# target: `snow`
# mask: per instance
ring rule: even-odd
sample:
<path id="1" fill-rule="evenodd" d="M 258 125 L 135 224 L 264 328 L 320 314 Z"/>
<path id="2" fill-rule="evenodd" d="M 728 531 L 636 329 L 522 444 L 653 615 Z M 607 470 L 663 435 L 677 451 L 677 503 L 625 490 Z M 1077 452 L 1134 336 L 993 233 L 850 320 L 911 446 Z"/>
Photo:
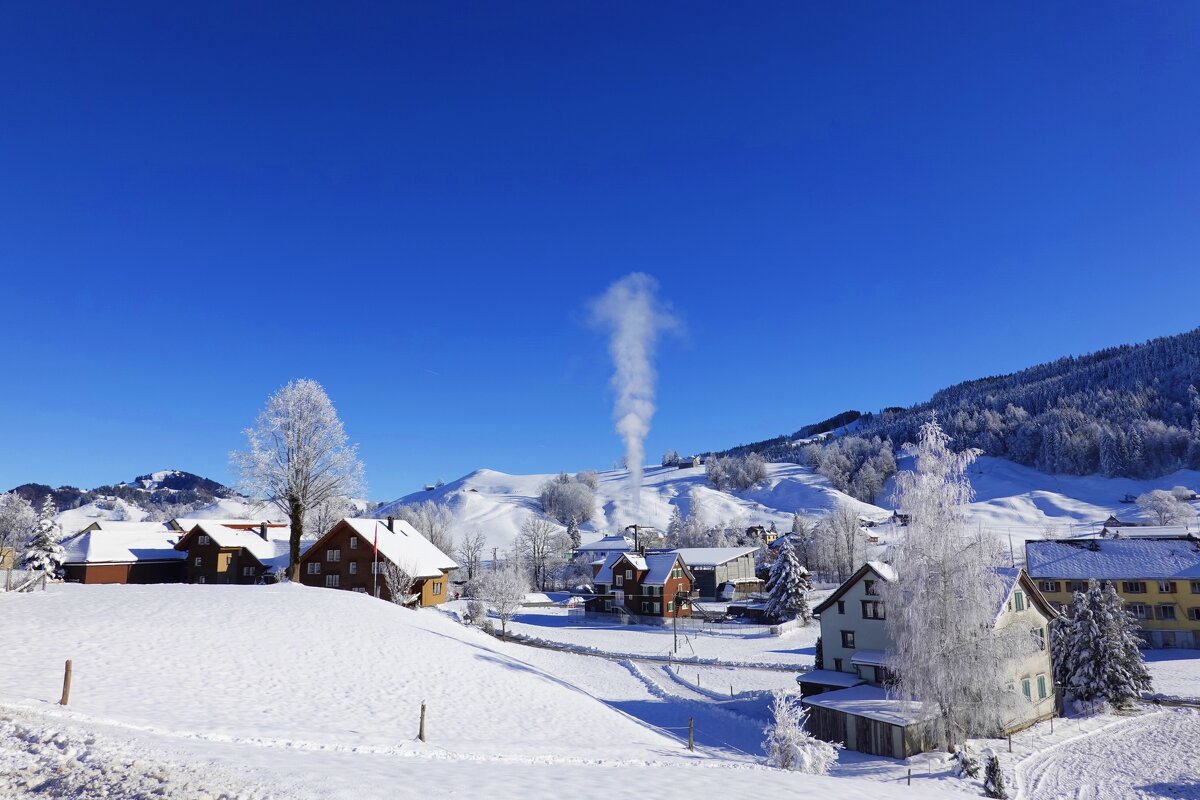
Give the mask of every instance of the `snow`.
<path id="1" fill-rule="evenodd" d="M 397 519 L 391 520 L 392 530 L 388 529 L 388 521 L 380 519 L 345 519 L 344 521 L 362 536 L 368 547 L 378 546 L 379 552 L 393 563 L 404 568 L 417 578 L 440 577 L 445 570 L 455 569 L 458 565 L 407 522 Z"/>
<path id="2" fill-rule="evenodd" d="M 1183 698 L 1200 704 L 1200 650 L 1186 649 L 1155 649 L 1141 651 L 1152 679 L 1152 693 L 1166 697 Z"/>
<path id="3" fill-rule="evenodd" d="M 178 560 L 186 558 L 187 553 L 175 550 L 175 545 L 182 534 L 159 527 L 140 531 L 111 531 L 106 529 L 84 533 L 64 544 L 66 552 L 64 563 L 126 563 L 142 560 Z"/>
<path id="4" fill-rule="evenodd" d="M 810 683 L 823 686 L 839 686 L 847 688 L 865 683 L 865 681 L 853 674 L 831 670 L 813 670 L 802 674 L 797 677 L 797 683 Z"/>
<path id="5" fill-rule="evenodd" d="M 208 535 L 220 548 L 243 548 L 249 552 L 261 563 L 265 565 L 288 552 L 290 529 L 285 527 L 267 527 L 268 538 L 264 539 L 257 531 L 231 527 L 217 522 L 201 522 L 188 529 L 188 536 L 201 533 Z"/>
<path id="6" fill-rule="evenodd" d="M 674 551 L 681 556 L 689 567 L 715 567 L 743 556 L 758 551 L 758 547 L 732 547 L 728 548 L 680 548 Z"/>
<path id="7" fill-rule="evenodd" d="M 653 585 L 665 585 L 677 563 L 678 559 L 676 552 L 660 553 L 648 554 L 645 558 L 647 573 L 642 584 Z"/>
<path id="8" fill-rule="evenodd" d="M 891 698 L 885 689 L 867 684 L 862 684 L 848 688 L 827 692 L 805 698 L 805 704 L 830 709 L 895 725 L 905 726 L 922 720 L 930 716 L 923 711 L 922 703 L 905 701 Z"/>
<path id="9" fill-rule="evenodd" d="M 942 790 L 920 791 L 868 781 L 787 774 L 761 766 L 765 701 L 757 695 L 719 702 L 682 684 L 662 668 L 554 652 L 497 640 L 431 609 L 412 611 L 354 593 L 287 584 L 276 586 L 53 586 L 45 592 L 0 595 L 0 613 L 13 646 L 0 648 L 0 796 L 217 797 L 369 798 L 406 796 L 406 788 L 435 786 L 447 796 L 549 797 L 617 781 L 649 791 L 741 797 L 803 793 L 851 799 L 955 796 Z M 62 659 L 75 659 L 71 706 L 57 707 Z M 427 703 L 427 744 L 415 738 L 420 703 Z M 697 752 L 684 747 L 688 718 L 695 720 Z"/>
<path id="10" fill-rule="evenodd" d="M 1200 542 L 1185 540 L 1108 539 L 1092 539 L 1085 541 L 1033 541 L 1025 543 L 1030 575 L 1034 577 L 1075 580 L 1158 579 L 1179 579 L 1200 578 Z"/>
<path id="11" fill-rule="evenodd" d="M 851 663 L 856 665 L 887 666 L 886 654 L 883 650 L 873 649 L 858 649 L 851 658 Z"/>

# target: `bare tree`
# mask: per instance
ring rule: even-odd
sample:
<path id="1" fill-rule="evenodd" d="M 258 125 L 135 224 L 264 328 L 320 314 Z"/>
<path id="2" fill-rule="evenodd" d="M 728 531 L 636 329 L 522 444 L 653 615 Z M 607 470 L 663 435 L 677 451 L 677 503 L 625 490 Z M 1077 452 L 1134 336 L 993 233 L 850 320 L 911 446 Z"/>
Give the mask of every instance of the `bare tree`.
<path id="1" fill-rule="evenodd" d="M 406 606 L 412 603 L 416 599 L 411 592 L 417 581 L 414 568 L 406 562 L 398 564 L 390 560 L 384 560 L 380 565 L 385 584 L 391 601 L 397 605 Z"/>
<path id="2" fill-rule="evenodd" d="M 515 563 L 490 572 L 485 579 L 483 588 L 486 599 L 501 621 L 502 625 L 502 636 L 506 636 L 507 624 L 517 613 L 524 601 L 529 588 L 529 582 L 526 576 Z"/>
<path id="3" fill-rule="evenodd" d="M 306 531 L 311 531 L 314 537 L 320 537 L 330 530 L 341 519 L 354 516 L 354 508 L 349 497 L 335 496 L 320 504 L 306 514 L 304 526 Z"/>
<path id="4" fill-rule="evenodd" d="M 362 465 L 326 392 L 317 381 L 301 379 L 291 382 L 269 397 L 254 426 L 244 430 L 250 449 L 231 453 L 231 461 L 243 492 L 271 503 L 289 518 L 291 528 L 289 565 L 293 578 L 297 578 L 305 515 L 335 497 L 350 497 L 362 491 Z"/>
<path id="5" fill-rule="evenodd" d="M 476 581 L 480 577 L 483 557 L 487 548 L 486 538 L 480 529 L 476 528 L 471 532 L 465 535 L 458 544 L 457 549 L 458 560 L 466 571 L 467 577 L 467 596 L 472 596 L 476 587 Z"/>
<path id="6" fill-rule="evenodd" d="M 1139 507 L 1148 515 L 1154 515 L 1159 525 L 1186 524 L 1194 520 L 1196 511 L 1187 503 L 1179 499 L 1171 492 L 1164 490 L 1153 490 L 1137 497 L 1136 501 Z"/>
<path id="7" fill-rule="evenodd" d="M 517 548 L 521 558 L 528 563 L 533 574 L 534 583 L 543 591 L 547 588 L 548 576 L 552 569 L 565 563 L 565 553 L 571 546 L 561 528 L 549 521 L 532 515 L 524 523 L 517 539 Z"/>
<path id="8" fill-rule="evenodd" d="M 453 512 L 448 504 L 427 500 L 420 503 L 400 506 L 396 511 L 397 517 L 407 522 L 444 553 L 452 552 L 454 545 L 451 530 L 455 520 Z"/>
<path id="9" fill-rule="evenodd" d="M 862 532 L 857 512 L 848 503 L 841 501 L 815 526 L 813 533 L 813 551 L 819 570 L 840 582 L 846 580 L 865 560 L 866 537 Z"/>

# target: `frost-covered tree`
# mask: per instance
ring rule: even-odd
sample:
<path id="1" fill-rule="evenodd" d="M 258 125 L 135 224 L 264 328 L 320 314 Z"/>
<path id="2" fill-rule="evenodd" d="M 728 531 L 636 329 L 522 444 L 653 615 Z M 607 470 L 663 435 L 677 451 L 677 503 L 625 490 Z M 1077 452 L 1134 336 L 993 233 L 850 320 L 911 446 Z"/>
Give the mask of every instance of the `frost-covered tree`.
<path id="1" fill-rule="evenodd" d="M 806 626 L 811 620 L 811 614 L 805 594 L 811 587 L 807 569 L 800 563 L 791 541 L 786 541 L 779 551 L 779 555 L 773 565 L 765 588 L 768 596 L 768 601 L 764 611 L 764 618 L 780 623 L 798 619 Z"/>
<path id="2" fill-rule="evenodd" d="M 408 562 L 395 563 L 390 560 L 384 560 L 381 564 L 381 569 L 390 600 L 397 605 L 407 606 L 413 603 L 419 598 L 412 591 L 417 582 L 416 571 Z"/>
<path id="3" fill-rule="evenodd" d="M 773 693 L 772 715 L 773 721 L 765 730 L 763 748 L 767 755 L 767 765 L 778 768 L 812 774 L 827 774 L 837 761 L 841 743 L 831 743 L 815 738 L 806 728 L 805 724 L 808 712 L 801 706 L 799 698 L 790 692 L 778 690 Z"/>
<path id="4" fill-rule="evenodd" d="M 1117 708 L 1125 705 L 1151 687 L 1151 679 L 1142 657 L 1136 619 L 1126 611 L 1123 601 L 1110 583 L 1100 584 L 1093 580 L 1089 582 L 1086 592 L 1076 592 L 1065 618 L 1056 624 L 1054 646 L 1056 680 L 1072 698 L 1086 702 L 1102 699 Z"/>
<path id="5" fill-rule="evenodd" d="M 867 537 L 863 532 L 857 512 L 848 502 L 839 502 L 814 528 L 812 536 L 812 559 L 825 578 L 840 582 L 846 580 L 865 560 Z"/>
<path id="6" fill-rule="evenodd" d="M 353 497 L 363 491 L 363 468 L 330 399 L 321 385 L 312 379 L 293 380 L 271 396 L 253 426 L 244 431 L 248 441 L 248 450 L 231 453 L 231 461 L 243 492 L 253 497 L 265 499 L 287 516 L 291 526 L 289 567 L 296 578 L 300 556 L 300 543 L 306 534 L 304 519 L 306 514 L 337 497 Z"/>
<path id="7" fill-rule="evenodd" d="M 7 565 L 5 583 L 6 591 L 12 588 L 12 570 L 17 560 L 17 548 L 27 541 L 35 528 L 38 518 L 31 504 L 20 495 L 14 492 L 0 494 L 0 565 Z"/>
<path id="8" fill-rule="evenodd" d="M 394 513 L 397 517 L 411 525 L 442 552 L 451 553 L 454 547 L 452 531 L 455 521 L 454 513 L 448 504 L 427 499 L 419 503 L 399 506 Z"/>
<path id="9" fill-rule="evenodd" d="M 661 461 L 661 466 L 667 467 L 668 466 L 674 466 L 680 459 L 679 453 L 673 449 L 669 449 L 664 452 Z"/>
<path id="10" fill-rule="evenodd" d="M 455 551 L 457 559 L 465 573 L 467 582 L 466 587 L 467 596 L 475 596 L 477 588 L 477 582 L 480 578 L 482 561 L 487 545 L 486 538 L 480 529 L 476 528 L 463 536 L 458 543 Z"/>
<path id="11" fill-rule="evenodd" d="M 541 489 L 539 498 L 543 509 L 547 515 L 563 524 L 567 524 L 572 518 L 580 523 L 589 521 L 595 516 L 595 494 L 591 486 L 566 473 L 562 473 L 544 484 Z"/>
<path id="12" fill-rule="evenodd" d="M 567 522 L 566 532 L 566 536 L 573 551 L 579 548 L 582 545 L 581 536 L 578 520 L 573 517 Z"/>
<path id="13" fill-rule="evenodd" d="M 998 607 L 1008 588 L 995 569 L 996 552 L 993 544 L 967 526 L 963 510 L 973 493 L 965 471 L 977 454 L 973 451 L 954 453 L 936 419 L 923 425 L 915 448 L 916 470 L 897 475 L 896 505 L 911 518 L 905 535 L 890 548 L 890 561 L 898 577 L 881 585 L 892 647 L 887 657 L 896 679 L 892 690 L 901 698 L 920 701 L 933 712 L 948 745 L 961 744 L 968 735 L 997 733 L 1013 715 L 1018 697 L 999 680 L 1013 658 L 1022 658 L 1033 651 L 1033 639 L 1017 625 L 996 629 Z"/>
<path id="14" fill-rule="evenodd" d="M 328 499 L 306 513 L 304 527 L 314 539 L 323 535 L 342 519 L 355 516 L 354 508 L 350 498 L 338 495 Z"/>
<path id="15" fill-rule="evenodd" d="M 680 541 L 684 528 L 683 520 L 679 506 L 673 504 L 670 518 L 666 530 L 666 537 L 669 546 L 678 546 L 678 544 L 672 544 Z"/>
<path id="16" fill-rule="evenodd" d="M 1179 525 L 1191 523 L 1195 518 L 1195 511 L 1188 503 L 1181 500 L 1172 493 L 1165 490 L 1153 490 L 1137 497 L 1136 502 L 1140 509 L 1149 516 L 1155 518 L 1159 525 Z"/>
<path id="17" fill-rule="evenodd" d="M 766 460 L 757 453 L 751 452 L 740 456 L 712 457 L 705 464 L 707 477 L 713 486 L 722 491 L 744 490 L 766 479 L 768 473 Z"/>
<path id="18" fill-rule="evenodd" d="M 547 590 L 550 576 L 558 571 L 566 562 L 566 555 L 570 548 L 570 544 L 561 528 L 553 523 L 541 517 L 531 516 L 523 523 L 516 542 L 516 548 L 522 559 L 528 564 L 533 577 L 534 584 L 541 590 Z"/>
<path id="19" fill-rule="evenodd" d="M 502 623 L 502 635 L 506 636 L 507 624 L 516 614 L 522 605 L 529 589 L 529 580 L 516 564 L 511 564 L 487 573 L 482 590 L 485 598 Z"/>
<path id="20" fill-rule="evenodd" d="M 984 780 L 984 792 L 987 797 L 1005 800 L 1009 797 L 998 756 L 993 752 L 988 752 Z"/>
<path id="21" fill-rule="evenodd" d="M 27 543 L 21 561 L 21 565 L 23 569 L 42 573 L 53 577 L 60 569 L 65 556 L 64 550 L 59 543 L 60 527 L 55 520 L 56 509 L 51 497 L 47 495 L 39 512 L 33 533 Z"/>
<path id="22" fill-rule="evenodd" d="M 593 492 L 598 489 L 599 477 L 595 471 L 591 470 L 584 470 L 577 473 L 575 477 L 576 481 L 590 488 Z"/>

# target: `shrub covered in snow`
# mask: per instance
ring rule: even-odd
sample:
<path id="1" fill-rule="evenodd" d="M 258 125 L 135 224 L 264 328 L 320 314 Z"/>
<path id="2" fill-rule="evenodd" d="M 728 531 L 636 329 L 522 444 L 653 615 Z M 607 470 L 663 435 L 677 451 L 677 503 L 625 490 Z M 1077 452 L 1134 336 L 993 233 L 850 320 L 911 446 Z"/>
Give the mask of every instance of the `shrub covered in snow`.
<path id="1" fill-rule="evenodd" d="M 1003 774 L 998 757 L 993 753 L 988 753 L 984 781 L 984 791 L 987 797 L 1003 800 L 1008 797 Z"/>
<path id="2" fill-rule="evenodd" d="M 1055 681 L 1064 686 L 1071 698 L 1089 703 L 1101 699 L 1119 708 L 1151 687 L 1151 680 L 1142 658 L 1136 620 L 1125 608 L 1122 600 L 1110 582 L 1102 587 L 1095 581 L 1090 581 L 1086 593 L 1077 591 L 1064 619 L 1054 626 Z"/>
<path id="3" fill-rule="evenodd" d="M 595 499 L 593 486 L 578 476 L 571 476 L 562 473 L 542 486 L 539 499 L 546 514 L 564 524 L 574 520 L 578 523 L 590 521 L 595 513 Z"/>
<path id="4" fill-rule="evenodd" d="M 838 759 L 838 751 L 844 746 L 839 743 L 829 743 L 813 737 L 804 727 L 808 712 L 803 709 L 797 696 L 788 691 L 775 691 L 772 711 L 774 722 L 765 729 L 766 737 L 763 744 L 768 764 L 777 768 L 813 774 L 827 774 Z"/>
<path id="5" fill-rule="evenodd" d="M 758 453 L 748 453 L 742 456 L 716 457 L 709 459 L 706 464 L 706 474 L 714 487 L 723 491 L 747 489 L 766 478 L 768 473 L 765 460 Z"/>
<path id="6" fill-rule="evenodd" d="M 56 507 L 48 494 L 45 499 L 37 520 L 34 531 L 25 548 L 21 561 L 21 568 L 53 576 L 58 572 L 65 557 L 65 552 L 58 542 L 59 526 L 55 521 Z"/>

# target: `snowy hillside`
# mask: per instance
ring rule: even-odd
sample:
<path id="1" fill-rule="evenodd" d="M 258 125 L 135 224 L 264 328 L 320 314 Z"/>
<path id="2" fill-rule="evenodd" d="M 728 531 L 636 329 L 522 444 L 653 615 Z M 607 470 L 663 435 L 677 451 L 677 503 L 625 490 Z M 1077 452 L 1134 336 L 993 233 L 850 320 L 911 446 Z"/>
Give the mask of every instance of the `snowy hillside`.
<path id="1" fill-rule="evenodd" d="M 763 768 L 757 752 L 762 722 L 723 709 L 702 709 L 703 698 L 670 693 L 629 662 L 546 651 L 494 639 L 433 609 L 411 611 L 358 594 L 288 585 L 274 587 L 170 585 L 148 586 L 54 586 L 46 592 L 0 595 L 7 636 L 23 646 L 0 648 L 0 796 L 15 796 L 55 775 L 52 796 L 169 797 L 414 797 L 435 785 L 447 796 L 514 798 L 599 795 L 605 783 L 635 781 L 641 791 L 742 798 L 806 792 L 836 798 L 941 797 L 940 788 L 899 786 L 866 779 L 805 776 Z M 74 679 L 69 708 L 57 707 L 63 659 L 73 658 Z M 689 753 L 683 741 L 689 716 L 697 717 L 697 751 Z M 416 740 L 421 703 L 427 704 L 427 743 Z M 720 744 L 731 731 L 741 734 L 737 748 Z"/>
<path id="2" fill-rule="evenodd" d="M 621 470 L 600 473 L 596 496 L 597 516 L 582 527 L 587 542 L 635 522 L 665 529 L 674 506 L 685 516 L 695 507 L 712 526 L 732 519 L 746 525 L 775 523 L 779 530 L 790 530 L 793 513 L 816 519 L 839 501 L 850 503 L 864 517 L 881 520 L 891 515 L 890 500 L 894 481 L 889 481 L 876 506 L 861 502 L 833 488 L 827 479 L 807 467 L 786 463 L 769 465 L 767 481 L 746 491 L 722 492 L 711 487 L 702 468 L 681 469 L 647 466 L 641 492 L 641 512 L 637 520 L 627 516 L 628 472 Z M 972 522 L 997 535 L 1042 536 L 1049 530 L 1058 535 L 1091 530 L 1111 514 L 1130 521 L 1149 521 L 1136 507 L 1120 502 L 1126 494 L 1136 495 L 1152 489 L 1184 485 L 1200 489 L 1200 471 L 1183 470 L 1154 480 L 1085 476 L 1048 475 L 1003 459 L 982 457 L 972 466 L 970 475 L 977 496 L 969 511 Z M 553 474 L 514 475 L 483 469 L 432 490 L 412 493 L 382 507 L 378 513 L 385 516 L 401 505 L 431 500 L 449 505 L 454 514 L 457 533 L 481 530 L 493 547 L 508 547 L 527 518 L 540 512 L 539 492 Z M 902 458 L 900 469 L 912 467 Z"/>

